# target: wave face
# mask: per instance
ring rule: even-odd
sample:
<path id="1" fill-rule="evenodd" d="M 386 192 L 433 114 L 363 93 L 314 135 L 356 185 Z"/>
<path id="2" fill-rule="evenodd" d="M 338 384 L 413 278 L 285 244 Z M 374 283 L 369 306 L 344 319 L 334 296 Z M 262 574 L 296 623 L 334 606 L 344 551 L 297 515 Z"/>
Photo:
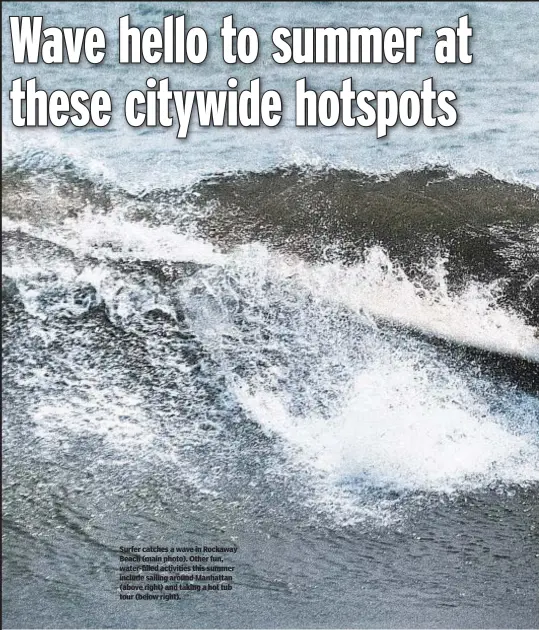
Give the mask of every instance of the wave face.
<path id="1" fill-rule="evenodd" d="M 66 449 L 83 440 L 104 443 L 104 461 L 135 457 L 141 466 L 182 464 L 178 473 L 193 490 L 229 503 L 248 500 L 287 519 L 296 512 L 337 523 L 395 519 L 422 497 L 442 496 L 536 484 L 539 479 L 538 321 L 539 317 L 538 190 L 480 173 L 465 176 L 441 167 L 382 176 L 328 169 L 292 169 L 214 176 L 182 190 L 161 189 L 134 195 L 89 176 L 69 160 L 35 169 L 27 158 L 10 164 L 4 175 L 3 312 L 8 440 L 11 417 L 23 418 L 44 449 Z"/>

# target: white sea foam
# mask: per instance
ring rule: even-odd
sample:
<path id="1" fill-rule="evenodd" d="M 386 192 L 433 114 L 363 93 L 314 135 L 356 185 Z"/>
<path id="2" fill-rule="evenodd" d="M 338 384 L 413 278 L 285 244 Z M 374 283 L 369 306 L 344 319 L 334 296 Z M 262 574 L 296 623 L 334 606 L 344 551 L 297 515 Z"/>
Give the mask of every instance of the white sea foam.
<path id="1" fill-rule="evenodd" d="M 357 312 L 364 312 L 377 319 L 402 325 L 429 335 L 491 351 L 518 356 L 539 362 L 539 338 L 536 329 L 525 322 L 519 314 L 499 304 L 500 282 L 485 284 L 470 280 L 462 290 L 450 291 L 447 281 L 446 259 L 437 256 L 430 266 L 424 268 L 422 278 L 417 280 L 409 278 L 401 267 L 393 262 L 381 247 L 373 247 L 367 251 L 363 262 L 346 268 L 336 262 L 313 268 L 303 265 L 299 276 L 312 292 L 343 304 Z"/>
<path id="2" fill-rule="evenodd" d="M 497 305 L 494 288 L 475 285 L 453 296 L 446 286 L 443 260 L 432 266 L 430 282 L 415 284 L 378 248 L 368 251 L 364 263 L 348 269 L 335 264 L 313 265 L 281 257 L 260 246 L 250 245 L 231 254 L 224 269 L 226 279 L 207 268 L 189 281 L 185 296 L 191 325 L 222 369 L 245 412 L 267 434 L 280 440 L 294 470 L 311 477 L 319 504 L 348 511 L 357 505 L 351 486 L 360 491 L 451 492 L 482 488 L 495 484 L 539 482 L 539 450 L 538 433 L 539 402 L 533 396 L 500 389 L 438 358 L 427 341 L 400 335 L 387 337 L 375 322 L 381 318 L 461 342 L 526 356 L 536 349 L 531 329 L 514 314 Z M 348 337 L 333 309 L 347 308 L 349 318 L 359 317 L 364 325 L 355 337 Z M 205 292 L 194 297 L 193 286 L 205 286 Z M 268 367 L 264 351 L 272 352 L 272 363 Z M 238 321 L 238 303 L 246 302 Z M 236 365 L 245 366 L 241 376 L 237 375 Z M 253 326 L 261 336 L 252 336 Z"/>
<path id="3" fill-rule="evenodd" d="M 3 218 L 2 227 L 3 231 L 21 230 L 31 236 L 44 239 L 70 250 L 80 257 L 86 255 L 103 260 L 113 260 L 126 259 L 147 261 L 156 260 L 163 260 L 171 262 L 180 262 L 189 261 L 201 264 L 219 264 L 222 259 L 221 254 L 210 244 L 202 240 L 177 232 L 172 225 L 151 226 L 141 222 L 132 222 L 127 220 L 118 212 L 107 215 L 88 212 L 83 213 L 75 219 L 66 219 L 62 224 L 52 227 L 36 227 L 27 222 Z"/>
<path id="4" fill-rule="evenodd" d="M 372 487 L 398 491 L 450 492 L 485 487 L 493 483 L 523 483 L 539 481 L 539 446 L 531 433 L 514 431 L 505 413 L 496 414 L 469 383 L 455 374 L 433 374 L 420 368 L 421 356 L 397 357 L 388 355 L 371 363 L 357 373 L 346 396 L 335 405 L 334 414 L 329 417 L 313 414 L 303 415 L 290 413 L 291 402 L 286 392 L 282 395 L 261 389 L 252 389 L 243 384 L 238 387 L 237 394 L 242 403 L 265 431 L 283 439 L 292 456 L 325 475 L 329 485 L 337 486 L 344 481 L 356 483 L 360 489 Z M 525 414 L 516 399 L 508 411 L 522 416 L 522 425 L 526 425 Z"/>
<path id="5" fill-rule="evenodd" d="M 269 266 L 282 278 L 291 281 L 320 300 L 342 305 L 370 320 L 375 326 L 377 321 L 396 324 L 425 334 L 482 349 L 539 361 L 539 339 L 537 329 L 525 322 L 521 315 L 500 303 L 502 281 L 486 284 L 471 280 L 461 290 L 450 290 L 447 281 L 446 257 L 438 256 L 425 266 L 417 278 L 410 278 L 398 263 L 394 262 L 381 247 L 375 246 L 366 250 L 363 261 L 353 266 L 345 266 L 338 262 L 313 265 L 292 257 L 285 257 L 271 253 L 262 245 L 249 245 L 237 251 L 234 265 L 244 273 L 256 274 L 256 269 Z"/>
<path id="6" fill-rule="evenodd" d="M 491 385 L 437 356 L 426 339 L 412 338 L 401 332 L 387 333 L 386 321 L 462 343 L 537 360 L 537 342 L 532 329 L 516 314 L 497 303 L 497 287 L 472 283 L 455 293 L 447 286 L 444 258 L 435 259 L 418 280 L 413 280 L 378 247 L 367 250 L 363 261 L 349 268 L 336 263 L 310 264 L 293 257 L 285 257 L 257 244 L 241 247 L 226 254 L 215 252 L 209 244 L 195 241 L 192 251 L 181 251 L 181 258 L 206 263 L 176 285 L 164 288 L 143 272 L 133 277 L 109 265 L 107 261 L 132 257 L 153 260 L 173 255 L 179 236 L 143 225 L 121 230 L 114 220 L 87 218 L 89 226 L 76 222 L 60 231 L 57 242 L 77 253 L 98 252 L 98 260 L 81 268 L 52 258 L 47 271 L 30 259 L 12 260 L 5 273 L 15 278 L 28 311 L 43 319 L 59 313 L 73 315 L 71 293 L 61 286 L 92 286 L 113 320 L 127 329 L 149 310 L 158 309 L 174 317 L 179 303 L 190 329 L 211 357 L 215 380 L 223 380 L 234 399 L 263 432 L 278 440 L 287 458 L 287 471 L 311 486 L 317 507 L 348 514 L 372 514 L 374 504 L 357 499 L 373 492 L 460 492 L 496 484 L 525 484 L 539 481 L 539 446 L 537 438 L 538 398 Z M 131 399 L 102 393 L 90 405 L 74 397 L 65 405 L 46 399 L 36 410 L 34 420 L 42 431 L 56 432 L 60 423 L 67 430 L 116 435 L 123 448 L 133 448 L 148 424 Z M 167 365 L 182 375 L 181 358 L 168 352 L 167 341 L 146 339 L 147 353 L 156 365 Z M 156 438 L 152 429 L 147 449 L 180 458 L 182 445 L 201 438 L 183 432 L 172 448 Z M 206 417 L 206 402 L 194 400 L 190 412 Z M 197 462 L 193 478 L 206 479 L 207 474 Z M 209 440 L 207 448 L 220 449 Z M 49 300 L 47 291 L 58 297 Z M 114 236 L 115 248 L 108 246 Z"/>

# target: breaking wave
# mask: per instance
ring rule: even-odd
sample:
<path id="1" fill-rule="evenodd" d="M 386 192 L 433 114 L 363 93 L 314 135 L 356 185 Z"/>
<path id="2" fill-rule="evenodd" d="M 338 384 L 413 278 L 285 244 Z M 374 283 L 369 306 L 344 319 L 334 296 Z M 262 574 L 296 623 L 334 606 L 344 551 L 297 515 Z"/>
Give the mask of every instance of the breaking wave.
<path id="1" fill-rule="evenodd" d="M 263 173 L 239 173 L 206 178 L 187 188 L 129 193 L 87 174 L 70 161 L 40 168 L 27 159 L 10 162 L 4 172 L 3 265 L 3 323 L 7 398 L 16 399 L 42 443 L 51 449 L 88 436 L 100 436 L 110 449 L 140 454 L 140 460 L 182 463 L 182 472 L 197 489 L 228 501 L 245 499 L 245 487 L 256 488 L 259 508 L 311 509 L 339 520 L 383 516 L 414 497 L 526 485 L 539 482 L 539 338 L 539 202 L 536 188 L 498 180 L 486 173 L 463 175 L 442 167 L 378 176 L 343 170 L 287 168 Z"/>

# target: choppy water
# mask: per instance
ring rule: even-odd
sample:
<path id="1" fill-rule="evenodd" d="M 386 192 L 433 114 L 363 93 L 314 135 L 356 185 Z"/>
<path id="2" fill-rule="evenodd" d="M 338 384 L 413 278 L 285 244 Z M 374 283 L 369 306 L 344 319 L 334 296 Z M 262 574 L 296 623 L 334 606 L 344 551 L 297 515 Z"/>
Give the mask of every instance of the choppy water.
<path id="1" fill-rule="evenodd" d="M 277 130 L 195 130 L 185 143 L 168 131 L 126 129 L 119 121 L 100 131 L 4 130 L 3 207 L 4 623 L 10 627 L 174 627 L 535 626 L 538 621 L 537 588 L 539 453 L 539 331 L 538 60 L 534 41 L 537 5 L 296 3 L 251 5 L 131 3 L 9 5 L 4 13 L 4 117 L 10 80 L 17 76 L 39 76 L 41 87 L 109 87 L 116 100 L 156 70 L 146 66 L 119 70 L 110 58 L 102 69 L 69 67 L 12 68 L 5 19 L 8 14 L 45 14 L 47 24 L 104 25 L 114 46 L 112 19 L 129 12 L 140 25 L 153 25 L 174 10 L 216 35 L 220 18 L 233 11 L 237 24 L 257 25 L 262 42 L 277 25 L 421 25 L 431 31 L 469 11 L 475 29 L 473 66 L 434 69 L 426 42 L 417 66 L 345 68 L 346 75 L 378 87 L 406 88 L 430 75 L 459 94 L 460 124 L 449 130 L 394 129 L 382 143 L 367 130 L 296 130 L 289 121 Z M 117 592 L 117 548 L 137 540 L 191 544 L 211 540 L 238 545 L 236 590 L 214 601 L 191 594 L 179 603 L 119 602 Z M 205 68 L 166 68 L 178 87 L 219 87 L 230 74 L 214 50 Z M 237 70 L 245 81 L 256 75 L 291 98 L 297 68 L 271 66 L 263 49 L 256 67 Z M 344 77 L 343 68 L 312 67 L 308 76 L 327 89 Z"/>

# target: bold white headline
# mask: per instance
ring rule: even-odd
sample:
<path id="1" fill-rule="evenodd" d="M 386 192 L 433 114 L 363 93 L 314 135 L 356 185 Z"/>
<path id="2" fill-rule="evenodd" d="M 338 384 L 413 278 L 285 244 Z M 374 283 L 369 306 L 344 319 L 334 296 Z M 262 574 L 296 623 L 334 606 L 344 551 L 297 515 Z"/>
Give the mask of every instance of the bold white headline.
<path id="1" fill-rule="evenodd" d="M 277 90 L 263 90 L 260 77 L 255 77 L 241 87 L 237 78 L 231 76 L 221 90 L 173 90 L 168 77 L 150 76 L 142 89 L 132 90 L 123 98 L 123 114 L 130 127 L 174 127 L 178 139 L 185 139 L 194 120 L 202 127 L 276 127 L 283 119 L 283 98 Z M 358 127 L 374 127 L 378 138 L 384 138 L 390 129 L 399 123 L 407 127 L 419 125 L 451 127 L 458 121 L 455 91 L 435 87 L 433 77 L 425 78 L 420 85 L 400 93 L 390 89 L 373 91 L 356 87 L 349 76 L 331 89 L 317 91 L 309 87 L 307 76 L 303 76 L 295 81 L 295 124 L 299 127 L 333 126 Z M 308 66 L 314 64 L 415 64 L 417 60 L 417 43 L 424 35 L 422 27 L 391 27 L 384 30 L 378 27 L 279 27 L 272 32 L 273 51 L 271 57 L 275 64 L 296 64 L 299 74 L 307 74 Z M 70 92 L 59 89 L 49 93 L 38 87 L 38 76 L 24 81 L 21 77 L 13 81 L 9 95 L 12 105 L 12 124 L 19 127 L 107 126 L 113 117 L 112 96 L 103 88 L 91 93 L 81 89 Z M 76 64 L 84 60 L 95 65 L 103 63 L 107 54 L 106 36 L 101 28 L 45 27 L 42 17 L 12 16 L 10 20 L 13 60 L 15 64 Z M 117 60 L 118 64 L 203 64 L 208 56 L 209 42 L 207 32 L 199 26 L 187 27 L 185 16 L 166 16 L 160 27 L 138 28 L 131 23 L 131 16 L 125 15 L 119 19 Z M 232 15 L 224 17 L 219 31 L 222 61 L 229 66 L 253 64 L 259 57 L 259 37 L 254 27 L 237 28 Z M 474 60 L 470 50 L 473 31 L 469 24 L 469 15 L 460 16 L 455 26 L 443 26 L 435 31 L 434 58 L 438 64 L 470 64 Z"/>

